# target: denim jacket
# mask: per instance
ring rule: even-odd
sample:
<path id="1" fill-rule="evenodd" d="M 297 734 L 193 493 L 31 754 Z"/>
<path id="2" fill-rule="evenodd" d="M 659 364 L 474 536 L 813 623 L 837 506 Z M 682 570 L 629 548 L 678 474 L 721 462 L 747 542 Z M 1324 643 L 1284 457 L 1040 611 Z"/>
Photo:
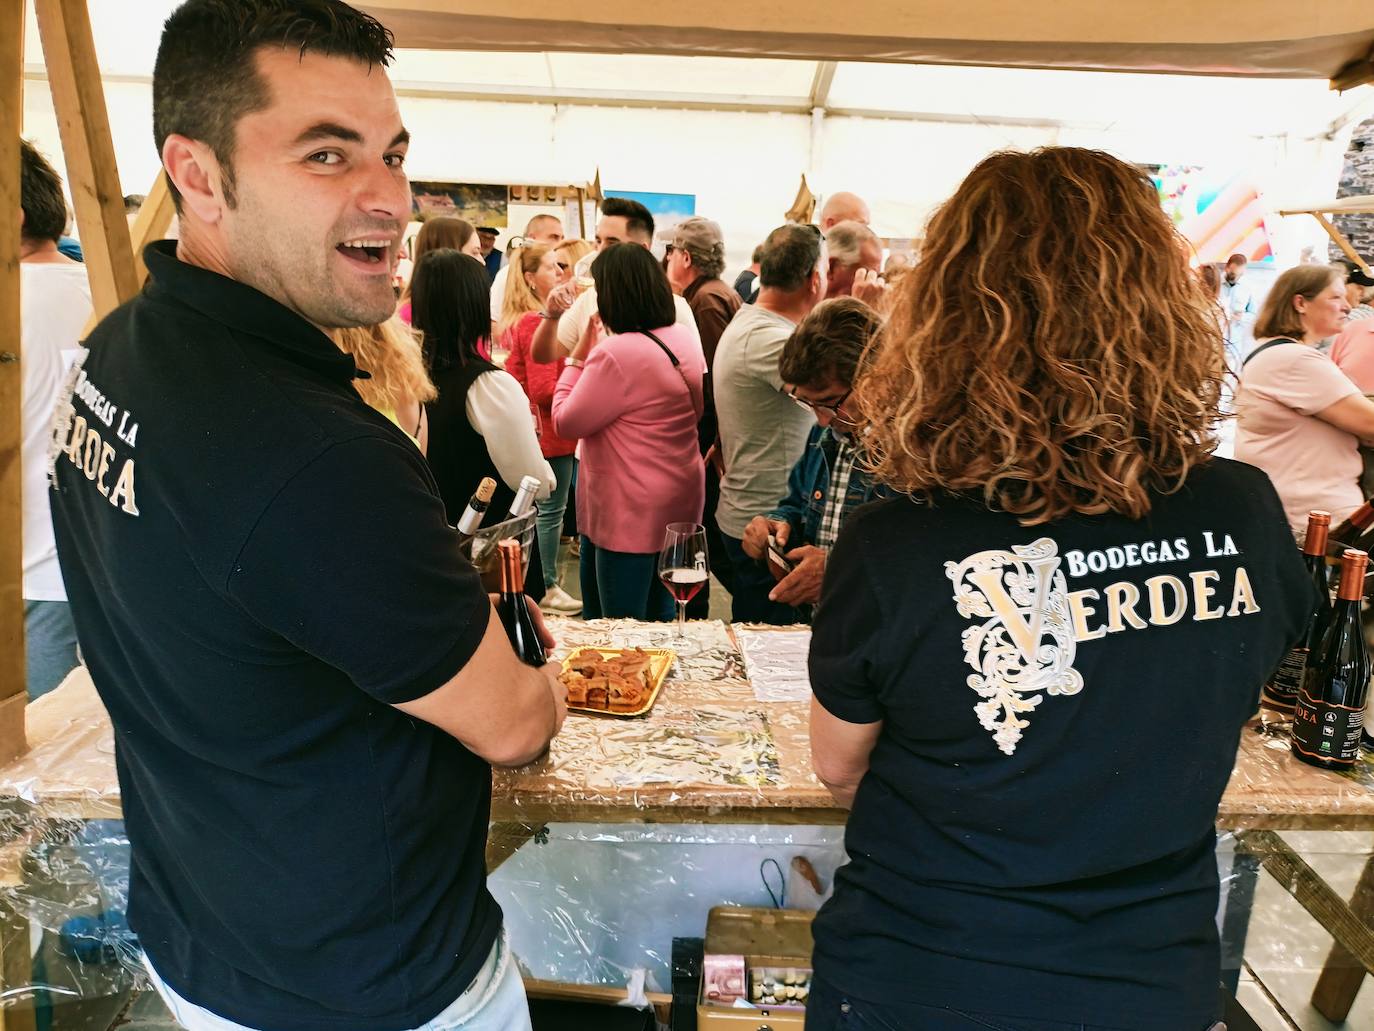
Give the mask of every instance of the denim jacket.
<path id="1" fill-rule="evenodd" d="M 789 494 L 767 517 L 785 522 L 791 526 L 788 548 L 815 543 L 826 503 L 832 467 L 838 450 L 838 442 L 829 429 L 818 425 L 810 431 L 804 452 L 789 474 Z M 857 507 L 873 500 L 891 496 L 890 489 L 874 482 L 869 474 L 856 463 L 851 474 L 841 516 L 842 521 Z"/>

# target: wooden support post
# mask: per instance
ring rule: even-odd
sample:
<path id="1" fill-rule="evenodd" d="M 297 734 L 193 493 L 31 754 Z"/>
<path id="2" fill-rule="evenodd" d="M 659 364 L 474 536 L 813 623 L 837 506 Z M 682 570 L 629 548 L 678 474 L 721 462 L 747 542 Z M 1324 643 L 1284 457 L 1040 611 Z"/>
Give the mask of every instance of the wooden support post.
<path id="1" fill-rule="evenodd" d="M 1326 232 L 1348 258 L 1367 274 L 1371 271 L 1369 266 L 1357 252 L 1345 237 L 1332 223 L 1324 213 L 1313 212 L 1314 217 L 1318 220 Z"/>
<path id="2" fill-rule="evenodd" d="M 1312 1005 L 1327 1019 L 1337 1024 L 1343 1023 L 1347 1018 L 1366 975 L 1366 969 L 1341 944 L 1335 944 L 1329 954 L 1312 995 Z M 1369 922 L 1374 920 L 1374 856 L 1370 856 L 1350 902 L 1351 912 L 1358 918 Z"/>
<path id="3" fill-rule="evenodd" d="M 157 179 L 147 194 L 143 205 L 130 228 L 136 279 L 139 289 L 146 281 L 148 273 L 142 257 L 143 248 L 150 242 L 164 238 L 175 217 L 175 206 L 165 172 L 159 172 Z"/>
<path id="4" fill-rule="evenodd" d="M 73 199 L 96 317 L 102 317 L 137 293 L 138 283 L 93 36 L 85 0 L 35 0 L 35 7 L 68 175 L 67 184 Z"/>
<path id="5" fill-rule="evenodd" d="M 23 709 L 26 692 L 22 585 L 21 412 L 20 273 L 19 264 L 21 193 L 19 139 L 14 129 L 21 121 L 23 46 L 25 4 L 11 1 L 0 5 L 0 126 L 6 127 L 0 133 L 0 761 L 5 761 L 25 751 Z"/>

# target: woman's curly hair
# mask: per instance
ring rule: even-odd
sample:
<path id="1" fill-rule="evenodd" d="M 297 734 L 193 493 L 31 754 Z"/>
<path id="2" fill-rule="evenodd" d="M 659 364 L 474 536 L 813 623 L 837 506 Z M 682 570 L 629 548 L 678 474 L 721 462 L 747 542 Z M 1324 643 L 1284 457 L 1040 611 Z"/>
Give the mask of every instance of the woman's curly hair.
<path id="1" fill-rule="evenodd" d="M 1224 350 L 1213 305 L 1189 270 L 1188 246 L 1162 210 L 1152 183 L 1140 170 L 1101 151 L 1048 147 L 1032 153 L 995 153 L 977 166 L 928 224 L 921 261 L 897 286 L 890 320 L 873 344 L 855 393 L 866 423 L 869 463 L 879 480 L 902 492 L 980 494 L 988 506 L 1016 515 L 1028 526 L 1078 514 L 1114 512 L 1138 519 L 1149 511 L 1151 493 L 1179 490 L 1191 468 L 1210 459 L 1224 376 Z"/>

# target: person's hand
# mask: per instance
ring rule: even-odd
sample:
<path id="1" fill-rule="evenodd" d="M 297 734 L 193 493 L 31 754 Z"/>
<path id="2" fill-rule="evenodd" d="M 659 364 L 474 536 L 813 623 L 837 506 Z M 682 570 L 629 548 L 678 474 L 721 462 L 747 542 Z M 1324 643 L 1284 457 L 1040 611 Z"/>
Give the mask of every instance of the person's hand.
<path id="1" fill-rule="evenodd" d="M 710 446 L 704 457 L 704 461 L 715 469 L 718 478 L 723 478 L 726 471 L 723 456 L 719 442 L 717 441 Z"/>
<path id="2" fill-rule="evenodd" d="M 878 272 L 865 268 L 860 268 L 856 271 L 850 295 L 878 311 L 884 310 L 885 304 L 885 298 L 888 288 L 887 283 Z"/>
<path id="3" fill-rule="evenodd" d="M 781 580 L 769 594 L 769 600 L 786 605 L 796 606 L 804 604 L 815 604 L 819 599 L 824 576 L 827 554 L 826 550 L 810 545 L 806 545 L 788 552 L 785 557 L 795 565 L 793 571 Z"/>
<path id="4" fill-rule="evenodd" d="M 558 285 L 550 290 L 545 299 L 544 308 L 547 313 L 552 316 L 558 316 L 570 309 L 577 297 L 576 287 L 573 282 Z"/>
<path id="5" fill-rule="evenodd" d="M 552 736 L 556 736 L 567 717 L 566 686 L 559 677 L 562 670 L 561 663 L 550 662 L 541 667 L 540 671 L 547 679 L 555 707 L 555 722 Z"/>
<path id="6" fill-rule="evenodd" d="M 784 546 L 790 533 L 790 525 L 786 522 L 770 519 L 764 516 L 757 516 L 747 525 L 741 543 L 743 551 L 751 558 L 757 560 L 764 558 L 766 554 L 769 534 L 774 535 L 780 551 Z"/>
<path id="7" fill-rule="evenodd" d="M 599 341 L 603 330 L 602 324 L 599 314 L 594 314 L 589 318 L 580 338 L 571 355 L 572 358 L 584 361 Z"/>

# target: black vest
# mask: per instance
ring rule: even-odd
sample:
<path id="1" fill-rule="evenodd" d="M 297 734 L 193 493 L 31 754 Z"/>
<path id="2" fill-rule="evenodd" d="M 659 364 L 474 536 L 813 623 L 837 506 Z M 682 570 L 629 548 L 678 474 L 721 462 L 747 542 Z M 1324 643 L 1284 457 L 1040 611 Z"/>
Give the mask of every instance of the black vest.
<path id="1" fill-rule="evenodd" d="M 497 487 L 482 525 L 491 525 L 504 519 L 514 498 L 514 492 L 504 483 L 491 458 L 484 439 L 471 424 L 466 413 L 466 401 L 469 390 L 478 376 L 499 369 L 493 363 L 470 357 L 467 364 L 434 371 L 432 378 L 438 392 L 438 398 L 426 405 L 429 423 L 428 460 L 439 488 L 450 524 L 455 524 L 484 476 L 496 480 Z"/>

